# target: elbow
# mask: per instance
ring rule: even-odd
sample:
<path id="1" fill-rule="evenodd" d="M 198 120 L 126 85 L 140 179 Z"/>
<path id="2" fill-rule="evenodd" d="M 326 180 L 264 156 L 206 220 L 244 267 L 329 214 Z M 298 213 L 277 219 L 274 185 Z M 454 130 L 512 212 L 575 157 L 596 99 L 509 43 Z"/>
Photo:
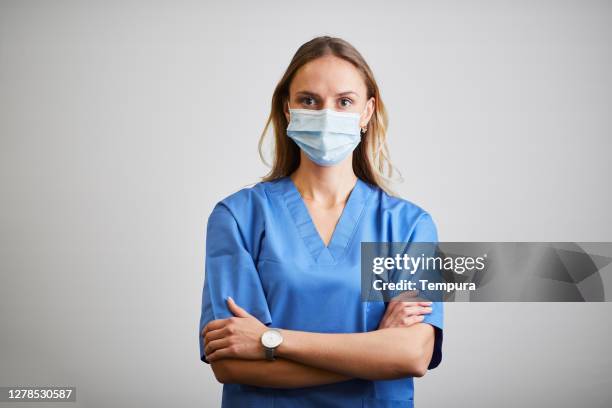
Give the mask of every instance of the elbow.
<path id="1" fill-rule="evenodd" d="M 389 367 L 388 377 L 394 378 L 415 377 L 422 377 L 426 375 L 433 355 L 434 343 L 433 331 L 430 325 L 425 324 L 420 327 L 425 328 L 430 328 L 429 332 L 422 331 L 419 336 L 407 336 L 403 338 L 399 338 L 400 341 L 395 344 L 399 347 L 392 352 L 393 359 Z M 409 333 L 404 330 L 399 333 Z"/>
<path id="2" fill-rule="evenodd" d="M 414 377 L 421 377 L 425 376 L 428 371 L 428 364 L 427 364 L 422 361 L 420 361 L 412 367 L 412 372 L 411 376 Z"/>
<path id="3" fill-rule="evenodd" d="M 218 382 L 222 384 L 226 384 L 234 382 L 231 367 L 228 360 L 219 360 L 210 363 L 212 369 L 215 377 Z"/>
<path id="4" fill-rule="evenodd" d="M 403 354 L 403 358 L 397 359 L 394 369 L 395 373 L 394 377 L 398 378 L 407 377 L 424 377 L 428 371 L 429 362 L 431 357 L 431 353 L 427 353 L 425 349 L 421 350 L 416 350 L 413 348 L 408 350 Z"/>
<path id="5" fill-rule="evenodd" d="M 397 378 L 412 377 L 421 377 L 425 376 L 428 370 L 428 365 L 420 360 L 409 360 L 405 361 L 398 362 L 392 371 L 391 377 L 397 379 Z"/>

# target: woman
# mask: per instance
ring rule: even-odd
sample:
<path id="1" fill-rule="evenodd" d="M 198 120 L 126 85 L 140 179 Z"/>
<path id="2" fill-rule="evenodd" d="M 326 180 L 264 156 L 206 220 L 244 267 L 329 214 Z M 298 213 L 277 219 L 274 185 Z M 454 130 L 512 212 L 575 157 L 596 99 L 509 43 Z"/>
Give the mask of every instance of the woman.
<path id="1" fill-rule="evenodd" d="M 200 326 L 200 359 L 210 363 L 217 379 L 223 383 L 222 407 L 410 407 L 413 403 L 413 378 L 422 376 L 441 361 L 443 304 L 435 302 L 361 302 L 360 297 L 360 245 L 361 241 L 437 242 L 437 231 L 430 215 L 415 204 L 389 194 L 385 175 L 393 175 L 385 144 L 386 114 L 374 76 L 361 55 L 348 42 L 327 36 L 315 38 L 300 47 L 273 93 L 271 113 L 261 139 L 272 123 L 275 133 L 275 154 L 272 169 L 262 182 L 233 194 L 218 203 L 210 215 L 207 228 L 205 278 Z"/>

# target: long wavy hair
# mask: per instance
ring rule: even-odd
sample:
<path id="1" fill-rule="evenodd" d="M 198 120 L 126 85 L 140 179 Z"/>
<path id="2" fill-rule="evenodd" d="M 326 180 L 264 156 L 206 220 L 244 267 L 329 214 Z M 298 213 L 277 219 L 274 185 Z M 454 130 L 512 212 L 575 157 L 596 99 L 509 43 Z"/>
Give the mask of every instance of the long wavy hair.
<path id="1" fill-rule="evenodd" d="M 284 108 L 289 100 L 289 87 L 296 72 L 305 64 L 318 58 L 329 55 L 333 55 L 349 62 L 359 70 L 367 87 L 367 99 L 374 97 L 375 101 L 374 112 L 367 126 L 367 130 L 362 136 L 361 141 L 354 151 L 352 160 L 353 170 L 356 176 L 362 180 L 379 187 L 391 195 L 395 195 L 389 186 L 395 173 L 401 176 L 391 163 L 386 140 L 386 134 L 388 123 L 388 116 L 372 71 L 362 56 L 353 46 L 343 39 L 327 36 L 319 36 L 305 43 L 297 50 L 284 74 L 278 83 L 272 96 L 271 111 L 259 141 L 258 150 L 262 161 L 271 168 L 268 174 L 262 177 L 262 181 L 269 181 L 288 176 L 298 168 L 300 161 L 300 150 L 296 143 L 286 135 L 288 123 L 284 114 Z M 271 166 L 266 160 L 262 151 L 265 138 L 271 125 L 274 130 L 274 154 Z"/>

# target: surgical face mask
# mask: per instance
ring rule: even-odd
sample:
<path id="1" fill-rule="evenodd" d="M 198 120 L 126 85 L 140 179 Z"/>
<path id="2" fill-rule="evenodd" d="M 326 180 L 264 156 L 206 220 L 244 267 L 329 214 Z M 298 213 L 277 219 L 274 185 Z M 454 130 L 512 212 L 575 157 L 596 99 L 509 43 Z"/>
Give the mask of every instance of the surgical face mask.
<path id="1" fill-rule="evenodd" d="M 289 108 L 290 120 L 287 130 L 287 134 L 304 152 L 315 163 L 322 166 L 332 166 L 341 162 L 354 150 L 361 140 L 360 114 L 352 112 L 340 112 L 329 109 L 318 110 L 300 109 L 293 109 Z"/>

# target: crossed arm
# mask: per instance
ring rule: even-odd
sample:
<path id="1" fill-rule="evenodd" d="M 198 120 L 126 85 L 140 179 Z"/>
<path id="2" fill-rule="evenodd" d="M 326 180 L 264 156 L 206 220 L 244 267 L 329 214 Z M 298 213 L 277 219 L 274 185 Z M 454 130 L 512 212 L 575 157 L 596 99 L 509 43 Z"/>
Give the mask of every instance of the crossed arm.
<path id="1" fill-rule="evenodd" d="M 277 359 L 273 361 L 263 360 L 264 352 L 260 342 L 260 336 L 268 328 L 229 298 L 228 305 L 235 317 L 211 321 L 202 332 L 206 344 L 205 352 L 218 381 L 224 383 L 238 383 L 263 387 L 282 388 L 291 388 L 313 386 L 338 382 L 356 378 L 375 380 L 393 379 L 408 376 L 420 377 L 425 374 L 433 352 L 434 330 L 431 325 L 422 323 L 423 315 L 431 312 L 428 302 L 406 302 L 398 301 L 390 303 L 377 330 L 363 333 L 335 334 L 315 333 L 281 329 L 284 341 L 276 350 Z"/>

